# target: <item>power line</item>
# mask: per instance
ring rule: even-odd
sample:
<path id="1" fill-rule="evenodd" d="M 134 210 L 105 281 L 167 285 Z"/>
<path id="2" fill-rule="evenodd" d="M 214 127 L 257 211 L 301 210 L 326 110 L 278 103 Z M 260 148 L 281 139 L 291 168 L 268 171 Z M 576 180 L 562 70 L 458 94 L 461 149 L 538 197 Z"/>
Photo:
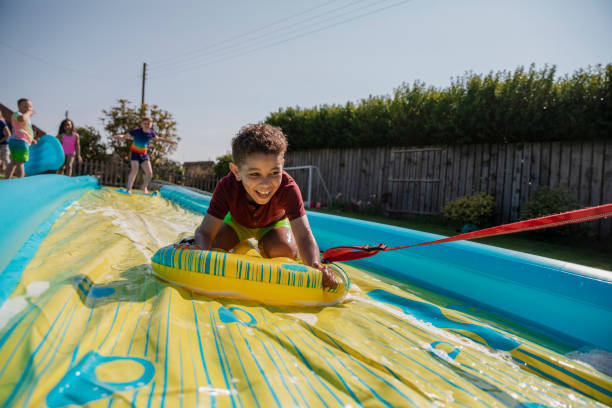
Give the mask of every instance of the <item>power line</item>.
<path id="1" fill-rule="evenodd" d="M 319 28 L 298 34 L 294 36 L 261 46 L 244 52 L 231 55 L 202 63 L 196 64 L 181 70 L 159 73 L 157 76 L 153 75 L 156 79 L 185 72 L 203 67 L 233 59 L 258 51 L 268 48 L 303 37 L 312 34 L 328 29 L 362 18 L 393 8 L 412 1 L 414 0 L 404 0 L 399 2 L 365 13 Z"/>
<path id="2" fill-rule="evenodd" d="M 211 45 L 206 47 L 188 52 L 182 55 L 171 57 L 167 57 L 157 61 L 153 61 L 152 64 L 163 65 L 168 64 L 164 61 L 172 61 L 210 49 L 246 36 L 253 33 L 257 32 L 299 16 L 305 14 L 309 13 L 309 12 L 326 6 L 339 0 L 332 0 L 325 3 L 311 8 L 295 14 L 276 20 L 258 28 L 251 30 L 230 38 Z"/>
<path id="3" fill-rule="evenodd" d="M 243 47 L 247 44 L 262 38 L 268 37 L 277 32 L 281 32 L 285 30 L 290 30 L 309 21 L 328 14 L 334 13 L 339 10 L 346 8 L 358 3 L 365 1 L 366 0 L 357 0 L 344 5 L 307 18 L 304 20 L 299 20 L 289 25 L 285 25 L 254 37 L 248 38 L 238 43 L 232 40 L 225 40 L 207 48 L 193 53 L 190 57 L 176 60 L 174 61 L 159 65 L 162 70 L 168 68 L 168 65 L 182 65 L 210 56 L 210 54 L 216 54 L 221 53 L 233 48 L 239 47 Z M 271 24 L 251 32 L 251 34 L 256 31 L 268 30 L 271 26 L 276 25 L 280 22 L 286 22 L 286 20 L 282 21 L 278 21 L 274 24 Z M 228 45 L 219 49 L 219 44 L 228 44 Z M 246 37 L 246 35 L 241 35 L 240 38 Z"/>
<path id="4" fill-rule="evenodd" d="M 21 55 L 38 62 L 54 68 L 85 76 L 87 76 L 98 79 L 107 80 L 115 79 L 115 78 L 108 76 L 96 74 L 89 72 L 77 70 L 71 67 L 66 66 L 62 65 L 49 61 L 37 56 L 27 53 L 0 40 L 0 45 L 1 45 Z"/>
<path id="5" fill-rule="evenodd" d="M 250 43 L 255 43 L 259 40 L 271 36 L 275 33 L 284 31 L 283 35 L 285 35 L 300 31 L 303 28 L 297 28 L 298 26 L 303 25 L 309 21 L 318 19 L 319 17 L 327 15 L 365 1 L 366 0 L 357 0 L 342 6 L 308 18 L 290 25 L 286 25 L 258 36 L 247 39 L 246 42 L 235 44 L 216 51 L 212 51 L 192 57 L 183 61 L 176 61 L 172 64 L 176 66 L 166 66 L 161 68 L 161 71 L 172 70 L 179 67 L 179 66 L 194 63 L 204 58 L 220 57 L 218 54 L 228 53 L 227 52 L 232 49 L 243 49 L 257 44 L 247 45 Z M 347 13 L 329 17 L 315 22 L 315 24 L 319 24 L 323 22 L 335 19 L 375 5 L 390 0 L 380 0 L 380 1 L 358 8 L 351 10 Z"/>
<path id="6" fill-rule="evenodd" d="M 59 69 L 82 75 L 92 76 L 93 77 L 97 77 L 97 75 L 86 72 L 78 71 L 73 68 L 61 65 L 48 61 L 44 59 L 25 52 L 17 48 L 12 46 L 1 40 L 0 41 L 0 45 L 2 45 L 21 55 L 37 61 L 46 65 Z"/>

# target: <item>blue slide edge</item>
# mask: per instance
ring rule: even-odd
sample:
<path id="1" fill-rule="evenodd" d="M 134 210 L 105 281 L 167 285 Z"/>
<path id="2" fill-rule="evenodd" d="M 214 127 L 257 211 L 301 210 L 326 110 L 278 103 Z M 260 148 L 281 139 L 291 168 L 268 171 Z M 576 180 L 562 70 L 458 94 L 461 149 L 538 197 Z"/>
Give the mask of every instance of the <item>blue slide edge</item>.
<path id="1" fill-rule="evenodd" d="M 86 192 L 96 187 L 98 183 L 96 177 L 84 176 L 72 178 L 60 175 L 48 174 L 16 179 L 0 181 L 0 215 L 0 249 L 0 305 L 9 297 L 19 280 L 24 269 L 34 255 L 40 243 L 55 221 L 69 204 Z"/>

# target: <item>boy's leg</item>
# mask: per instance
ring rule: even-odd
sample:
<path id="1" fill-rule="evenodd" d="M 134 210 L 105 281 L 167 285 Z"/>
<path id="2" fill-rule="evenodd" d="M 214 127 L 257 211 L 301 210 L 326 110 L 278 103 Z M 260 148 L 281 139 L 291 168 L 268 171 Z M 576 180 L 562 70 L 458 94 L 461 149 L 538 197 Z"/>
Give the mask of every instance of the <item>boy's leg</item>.
<path id="1" fill-rule="evenodd" d="M 147 188 L 150 181 L 152 177 L 152 167 L 150 161 L 151 160 L 146 160 L 141 163 L 141 166 L 145 174 L 145 175 L 142 188 L 145 194 L 149 193 L 148 192 Z"/>
<path id="2" fill-rule="evenodd" d="M 238 236 L 234 230 L 227 224 L 223 223 L 216 236 L 212 244 L 212 248 L 218 248 L 227 251 L 231 250 L 234 247 L 240 242 Z"/>
<path id="3" fill-rule="evenodd" d="M 11 161 L 8 166 L 6 171 L 5 178 L 8 179 L 12 178 L 14 171 L 16 167 L 16 163 L 12 161 Z"/>
<path id="4" fill-rule="evenodd" d="M 126 189 L 128 193 L 131 193 L 133 185 L 137 175 L 139 166 L 139 162 L 136 160 L 131 160 L 131 168 L 128 177 Z"/>
<path id="5" fill-rule="evenodd" d="M 0 159 L 2 162 L 2 171 L 5 171 L 8 167 L 10 162 L 9 157 L 9 153 L 8 144 L 3 144 L 1 145 L 0 146 Z"/>
<path id="6" fill-rule="evenodd" d="M 271 258 L 280 257 L 297 258 L 298 254 L 298 250 L 293 233 L 290 228 L 282 227 L 274 228 L 267 232 L 259 241 L 259 247 L 264 257 Z"/>
<path id="7" fill-rule="evenodd" d="M 9 179 L 13 176 L 14 171 L 17 170 L 18 177 L 24 177 L 25 175 L 24 163 L 29 160 L 29 145 L 25 142 L 21 140 L 17 139 L 9 139 L 9 146 L 11 163 L 8 169 L 7 168 L 6 178 Z"/>

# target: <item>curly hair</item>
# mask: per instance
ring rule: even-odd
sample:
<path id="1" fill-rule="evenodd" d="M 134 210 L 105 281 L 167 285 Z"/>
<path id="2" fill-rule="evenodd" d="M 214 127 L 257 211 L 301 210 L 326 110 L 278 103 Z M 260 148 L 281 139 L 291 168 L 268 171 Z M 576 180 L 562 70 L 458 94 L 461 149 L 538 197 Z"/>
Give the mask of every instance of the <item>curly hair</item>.
<path id="1" fill-rule="evenodd" d="M 263 123 L 251 124 L 242 127 L 236 136 L 232 140 L 232 157 L 235 164 L 240 165 L 245 163 L 246 159 L 249 154 L 258 153 L 270 154 L 284 156 L 287 149 L 287 140 L 281 128 Z"/>

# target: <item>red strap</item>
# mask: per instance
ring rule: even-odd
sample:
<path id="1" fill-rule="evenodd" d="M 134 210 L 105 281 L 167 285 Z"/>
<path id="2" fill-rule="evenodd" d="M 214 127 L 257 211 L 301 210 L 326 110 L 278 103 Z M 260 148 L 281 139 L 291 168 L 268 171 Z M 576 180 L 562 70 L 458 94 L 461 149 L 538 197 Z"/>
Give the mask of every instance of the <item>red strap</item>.
<path id="1" fill-rule="evenodd" d="M 323 263 L 327 263 L 339 261 L 359 259 L 374 255 L 382 250 L 386 250 L 386 245 L 382 244 L 375 246 L 366 245 L 360 246 L 341 246 L 328 249 L 323 254 Z"/>
<path id="2" fill-rule="evenodd" d="M 331 248 L 323 252 L 323 262 L 327 263 L 352 260 L 373 256 L 379 252 L 419 246 L 429 245 L 447 242 L 487 237 L 565 225 L 575 223 L 590 221 L 605 218 L 612 216 L 612 204 L 606 204 L 604 205 L 571 211 L 518 222 L 493 227 L 432 241 L 422 243 L 395 247 L 388 247 L 383 244 L 375 246 L 368 245 L 358 246 L 343 246 Z"/>

